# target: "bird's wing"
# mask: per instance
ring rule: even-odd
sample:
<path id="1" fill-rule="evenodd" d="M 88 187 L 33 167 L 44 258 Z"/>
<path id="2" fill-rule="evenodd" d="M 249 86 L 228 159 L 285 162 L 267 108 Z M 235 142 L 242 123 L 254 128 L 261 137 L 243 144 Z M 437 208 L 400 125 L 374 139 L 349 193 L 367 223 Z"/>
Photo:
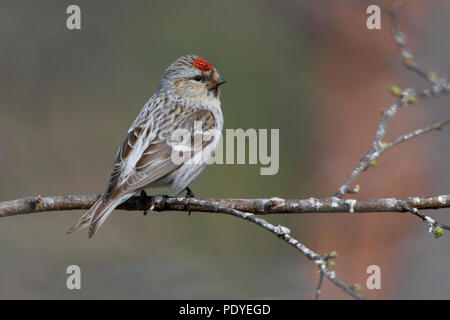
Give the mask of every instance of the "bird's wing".
<path id="1" fill-rule="evenodd" d="M 206 147 L 212 140 L 208 138 L 216 126 L 216 120 L 213 114 L 207 110 L 187 110 L 178 106 L 173 106 L 178 112 L 168 113 L 174 117 L 166 121 L 159 121 L 159 125 L 153 126 L 137 123 L 136 127 L 131 129 L 117 153 L 106 192 L 107 196 L 113 194 L 117 196 L 134 192 L 170 174 L 180 167 L 185 162 L 174 161 L 172 155 L 173 149 L 177 150 L 179 158 L 183 158 L 186 152 L 191 152 L 191 158 Z M 183 139 L 182 143 L 171 134 L 176 129 L 181 129 L 188 134 L 188 139 Z M 123 174 L 127 167 L 129 172 Z M 201 140 L 200 144 L 194 143 Z M 201 124 L 200 131 L 198 124 Z"/>
<path id="2" fill-rule="evenodd" d="M 174 104 L 164 106 L 167 111 L 162 113 L 160 108 L 152 110 L 148 108 L 143 109 L 128 133 L 117 153 L 106 192 L 99 200 L 99 204 L 94 206 L 71 230 L 72 231 L 89 225 L 89 238 L 94 234 L 116 206 L 140 189 L 170 174 L 185 163 L 173 162 L 172 151 L 181 145 L 174 140 L 172 133 L 177 129 L 183 129 L 188 138 L 185 144 L 181 144 L 182 154 L 189 152 L 196 154 L 214 140 L 208 138 L 217 126 L 216 121 L 212 113 L 206 110 L 195 110 L 183 108 Z M 191 142 L 200 139 L 201 143 L 191 147 Z M 202 130 L 198 130 L 198 124 L 200 120 Z"/>

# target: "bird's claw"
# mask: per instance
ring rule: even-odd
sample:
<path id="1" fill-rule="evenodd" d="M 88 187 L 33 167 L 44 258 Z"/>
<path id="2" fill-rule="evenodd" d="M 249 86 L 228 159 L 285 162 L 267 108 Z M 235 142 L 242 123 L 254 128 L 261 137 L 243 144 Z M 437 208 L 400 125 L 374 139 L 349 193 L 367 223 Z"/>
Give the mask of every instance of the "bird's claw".
<path id="1" fill-rule="evenodd" d="M 186 198 L 195 198 L 195 196 L 191 189 L 188 187 L 186 187 Z M 189 209 L 188 213 L 190 217 L 191 214 L 191 211 Z"/>
<path id="2" fill-rule="evenodd" d="M 147 195 L 145 191 L 146 190 L 142 190 L 140 194 L 140 199 L 144 207 L 146 205 L 147 199 Z M 145 217 L 149 212 L 149 210 L 144 210 L 143 214 L 144 214 Z"/>
<path id="3" fill-rule="evenodd" d="M 188 187 L 186 189 L 186 198 L 195 198 L 195 196 L 191 189 Z"/>

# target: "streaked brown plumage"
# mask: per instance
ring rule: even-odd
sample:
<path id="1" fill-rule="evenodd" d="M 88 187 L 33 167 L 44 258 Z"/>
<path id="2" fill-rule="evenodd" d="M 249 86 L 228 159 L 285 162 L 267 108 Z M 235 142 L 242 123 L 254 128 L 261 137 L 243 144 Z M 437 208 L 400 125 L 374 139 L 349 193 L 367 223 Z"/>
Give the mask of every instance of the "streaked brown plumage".
<path id="1" fill-rule="evenodd" d="M 69 233 L 89 226 L 89 238 L 93 235 L 109 215 L 119 204 L 148 187 L 170 186 L 175 194 L 181 194 L 205 167 L 206 163 L 213 154 L 219 141 L 223 125 L 223 118 L 220 106 L 219 91 L 219 86 L 225 82 L 210 63 L 200 57 L 191 55 L 179 58 L 166 70 L 155 93 L 144 106 L 130 128 L 124 141 L 117 152 L 105 193 L 80 219 L 69 231 Z M 188 133 L 188 139 L 181 141 L 174 138 L 174 134 L 178 129 Z M 174 154 L 182 156 L 190 155 L 191 160 L 182 162 L 174 161 Z M 202 141 L 194 146 L 191 141 Z M 201 126 L 201 130 L 196 126 L 199 122 Z"/>

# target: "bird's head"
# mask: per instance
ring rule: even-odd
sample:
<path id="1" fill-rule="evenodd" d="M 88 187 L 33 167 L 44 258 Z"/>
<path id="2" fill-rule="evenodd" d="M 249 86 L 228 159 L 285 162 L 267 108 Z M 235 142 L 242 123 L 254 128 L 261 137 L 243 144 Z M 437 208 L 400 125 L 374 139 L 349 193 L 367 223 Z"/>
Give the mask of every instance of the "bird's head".
<path id="1" fill-rule="evenodd" d="M 219 94 L 219 86 L 225 83 L 225 80 L 221 78 L 219 74 L 212 64 L 206 60 L 198 56 L 192 55 L 187 55 L 179 58 L 166 70 L 161 80 L 158 90 L 170 90 L 182 98 L 189 99 L 201 100 L 213 98 L 218 98 Z"/>

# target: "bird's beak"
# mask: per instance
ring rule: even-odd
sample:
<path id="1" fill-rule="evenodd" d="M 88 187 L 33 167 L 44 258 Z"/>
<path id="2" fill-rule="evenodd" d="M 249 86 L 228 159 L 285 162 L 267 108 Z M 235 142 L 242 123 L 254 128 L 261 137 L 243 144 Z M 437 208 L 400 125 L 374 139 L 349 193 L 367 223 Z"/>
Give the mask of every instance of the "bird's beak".
<path id="1" fill-rule="evenodd" d="M 222 85 L 223 84 L 227 82 L 223 79 L 224 78 L 219 77 L 218 78 L 214 80 L 215 85 L 218 86 Z"/>

